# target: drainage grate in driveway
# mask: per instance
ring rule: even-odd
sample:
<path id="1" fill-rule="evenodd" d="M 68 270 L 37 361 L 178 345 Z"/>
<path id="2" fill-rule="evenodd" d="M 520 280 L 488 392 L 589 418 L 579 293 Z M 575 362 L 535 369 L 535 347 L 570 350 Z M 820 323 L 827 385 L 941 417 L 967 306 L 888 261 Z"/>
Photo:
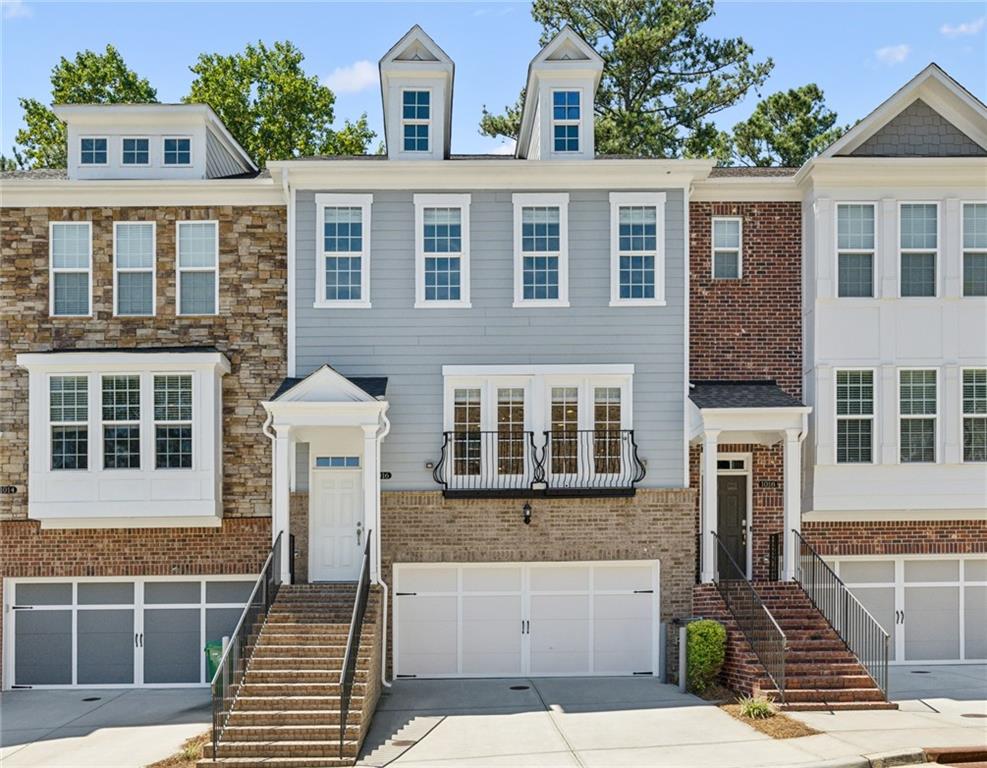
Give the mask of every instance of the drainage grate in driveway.
<path id="1" fill-rule="evenodd" d="M 396 740 L 391 740 L 390 742 L 393 746 L 400 747 L 409 747 L 414 745 L 418 743 L 417 740 L 411 740 L 407 739 L 403 740 L 400 739 Z"/>
<path id="2" fill-rule="evenodd" d="M 987 718 L 987 714 L 979 713 L 964 713 L 960 716 L 967 718 Z"/>
<path id="3" fill-rule="evenodd" d="M 927 670 L 911 670 L 911 674 L 919 674 L 921 675 L 930 674 L 931 672 Z"/>
<path id="4" fill-rule="evenodd" d="M 92 702 L 101 700 L 102 697 L 87 697 L 82 699 L 83 702 Z"/>
<path id="5" fill-rule="evenodd" d="M 522 691 L 529 690 L 531 686 L 523 685 L 514 685 L 510 686 L 510 690 L 517 691 Z"/>

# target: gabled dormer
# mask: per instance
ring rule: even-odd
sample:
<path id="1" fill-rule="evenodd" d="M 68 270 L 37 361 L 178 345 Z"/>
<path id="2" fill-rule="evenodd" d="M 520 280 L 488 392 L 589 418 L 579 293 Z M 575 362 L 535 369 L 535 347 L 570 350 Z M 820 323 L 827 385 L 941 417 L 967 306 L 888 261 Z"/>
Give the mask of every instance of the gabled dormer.
<path id="1" fill-rule="evenodd" d="M 452 98 L 454 74 L 454 62 L 419 25 L 414 25 L 382 58 L 379 63 L 384 115 L 385 139 L 388 159 L 405 160 L 436 160 L 448 158 L 450 153 Z"/>
<path id="2" fill-rule="evenodd" d="M 67 126 L 67 168 L 69 179 L 129 179 L 174 180 L 227 178 L 256 173 L 257 167 L 211 108 L 204 104 L 81 104 L 53 106 L 53 111 Z"/>
<path id="3" fill-rule="evenodd" d="M 567 25 L 530 62 L 516 154 L 518 158 L 550 160 L 592 159 L 595 154 L 594 129 L 594 99 L 602 74 L 604 61 L 589 44 Z"/>

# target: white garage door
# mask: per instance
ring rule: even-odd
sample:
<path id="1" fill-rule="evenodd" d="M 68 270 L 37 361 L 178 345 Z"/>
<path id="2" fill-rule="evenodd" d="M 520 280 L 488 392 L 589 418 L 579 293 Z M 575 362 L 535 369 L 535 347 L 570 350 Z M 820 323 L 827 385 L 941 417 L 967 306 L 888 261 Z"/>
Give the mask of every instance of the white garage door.
<path id="1" fill-rule="evenodd" d="M 494 564 L 395 564 L 394 639 L 395 671 L 399 677 L 478 677 L 654 674 L 657 670 L 658 562 L 648 561 L 625 562 Z"/>

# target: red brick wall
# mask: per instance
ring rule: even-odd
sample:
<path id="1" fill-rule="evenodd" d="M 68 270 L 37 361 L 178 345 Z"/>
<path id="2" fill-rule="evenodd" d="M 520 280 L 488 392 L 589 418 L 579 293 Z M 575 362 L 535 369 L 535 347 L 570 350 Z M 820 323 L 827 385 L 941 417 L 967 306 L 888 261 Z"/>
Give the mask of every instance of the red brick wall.
<path id="1" fill-rule="evenodd" d="M 765 676 L 764 668 L 757 659 L 748 641 L 732 617 L 716 588 L 711 583 L 695 586 L 693 593 L 694 614 L 698 617 L 713 619 L 723 624 L 727 632 L 724 664 L 718 677 L 718 682 L 738 695 L 751 695 L 758 692 L 760 680 Z"/>
<path id="2" fill-rule="evenodd" d="M 742 203 L 690 202 L 690 376 L 693 380 L 710 379 L 733 380 L 776 380 L 784 390 L 797 397 L 801 396 L 802 331 L 801 324 L 801 208 L 799 202 L 748 202 Z M 742 280 L 712 280 L 711 220 L 714 215 L 743 217 Z"/>
<path id="3" fill-rule="evenodd" d="M 905 521 L 827 522 L 802 522 L 802 535 L 823 556 L 849 555 L 936 554 L 966 554 L 987 552 L 987 520 Z"/>

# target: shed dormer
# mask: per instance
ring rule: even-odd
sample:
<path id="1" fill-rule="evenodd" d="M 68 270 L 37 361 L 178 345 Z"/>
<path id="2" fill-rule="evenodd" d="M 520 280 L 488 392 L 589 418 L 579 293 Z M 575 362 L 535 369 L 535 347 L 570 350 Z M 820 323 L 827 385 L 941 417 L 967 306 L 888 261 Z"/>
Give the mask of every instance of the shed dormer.
<path id="1" fill-rule="evenodd" d="M 452 97 L 454 66 L 452 59 L 416 24 L 379 61 L 384 116 L 385 138 L 388 158 L 402 160 L 435 160 L 448 158 L 450 153 Z"/>
<path id="2" fill-rule="evenodd" d="M 597 52 L 567 25 L 534 57 L 529 66 L 521 124 L 515 155 L 520 158 L 547 160 L 593 159 L 595 153 L 594 128 L 594 99 L 602 74 L 604 62 Z"/>
<path id="3" fill-rule="evenodd" d="M 225 178 L 257 173 L 257 167 L 212 109 L 207 104 L 75 104 L 54 106 L 53 111 L 67 126 L 67 170 L 70 179 L 131 179 L 176 180 Z"/>

